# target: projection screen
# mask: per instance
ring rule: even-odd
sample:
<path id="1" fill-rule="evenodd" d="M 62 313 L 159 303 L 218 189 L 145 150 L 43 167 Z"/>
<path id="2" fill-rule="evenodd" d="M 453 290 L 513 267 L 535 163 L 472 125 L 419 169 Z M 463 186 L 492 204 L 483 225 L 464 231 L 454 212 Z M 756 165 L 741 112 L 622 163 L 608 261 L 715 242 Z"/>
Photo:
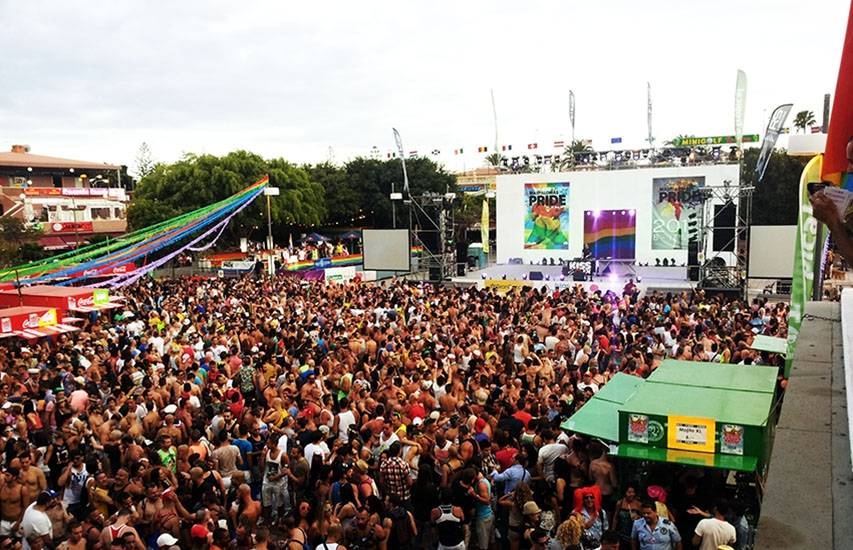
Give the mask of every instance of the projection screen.
<path id="1" fill-rule="evenodd" d="M 379 271 L 388 271 L 411 272 L 410 234 L 408 229 L 364 229 L 362 233 L 363 241 L 363 262 L 364 270 Z"/>
<path id="2" fill-rule="evenodd" d="M 750 229 L 748 277 L 770 279 L 791 278 L 793 274 L 794 251 L 797 226 L 760 226 L 752 225 Z"/>

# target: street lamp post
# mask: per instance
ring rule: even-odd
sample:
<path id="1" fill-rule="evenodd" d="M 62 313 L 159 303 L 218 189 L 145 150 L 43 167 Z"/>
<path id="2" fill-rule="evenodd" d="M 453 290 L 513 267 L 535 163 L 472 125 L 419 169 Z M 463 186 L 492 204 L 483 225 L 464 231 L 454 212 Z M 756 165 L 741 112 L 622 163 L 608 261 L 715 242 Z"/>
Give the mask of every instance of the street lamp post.
<path id="1" fill-rule="evenodd" d="M 272 276 L 275 272 L 273 253 L 273 239 L 271 227 L 271 196 L 280 196 L 280 189 L 277 187 L 266 186 L 263 192 L 266 197 L 267 203 L 268 232 L 267 239 L 268 261 L 268 274 Z"/>

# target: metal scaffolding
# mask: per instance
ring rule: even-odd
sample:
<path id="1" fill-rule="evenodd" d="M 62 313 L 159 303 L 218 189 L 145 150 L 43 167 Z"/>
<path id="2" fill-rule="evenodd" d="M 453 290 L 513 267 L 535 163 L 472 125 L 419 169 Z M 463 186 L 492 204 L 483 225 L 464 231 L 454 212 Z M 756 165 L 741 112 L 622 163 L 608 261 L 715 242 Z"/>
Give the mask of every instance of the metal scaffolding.
<path id="1" fill-rule="evenodd" d="M 409 208 L 409 228 L 414 244 L 423 248 L 420 269 L 427 271 L 427 281 L 438 282 L 448 280 L 453 276 L 455 263 L 454 230 L 454 210 L 456 199 L 455 193 L 439 193 L 427 192 L 420 195 L 409 195 L 404 202 Z"/>

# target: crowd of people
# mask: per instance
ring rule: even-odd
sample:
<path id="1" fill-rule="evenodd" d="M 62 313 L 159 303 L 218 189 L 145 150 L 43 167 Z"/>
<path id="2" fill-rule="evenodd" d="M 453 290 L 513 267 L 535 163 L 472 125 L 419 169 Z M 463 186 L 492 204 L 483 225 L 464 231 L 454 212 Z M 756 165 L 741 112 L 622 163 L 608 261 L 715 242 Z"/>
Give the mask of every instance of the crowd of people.
<path id="1" fill-rule="evenodd" d="M 640 478 L 618 470 L 604 446 L 559 427 L 617 372 L 646 377 L 667 357 L 708 362 L 779 365 L 776 358 L 750 349 L 753 334 L 785 335 L 788 305 L 727 300 L 695 293 L 641 295 L 633 284 L 622 294 L 585 292 L 580 286 L 548 291 L 527 288 L 508 293 L 398 281 L 377 284 L 305 282 L 280 275 L 274 278 L 150 278 L 122 290 L 125 307 L 85 319 L 79 332 L 36 342 L 6 339 L 0 346 L 0 437 L 3 476 L 0 491 L 0 548 L 135 549 L 145 548 L 335 550 L 418 548 L 460 549 L 691 548 L 744 547 L 745 520 L 737 502 L 717 501 L 715 472 L 698 468 Z"/>

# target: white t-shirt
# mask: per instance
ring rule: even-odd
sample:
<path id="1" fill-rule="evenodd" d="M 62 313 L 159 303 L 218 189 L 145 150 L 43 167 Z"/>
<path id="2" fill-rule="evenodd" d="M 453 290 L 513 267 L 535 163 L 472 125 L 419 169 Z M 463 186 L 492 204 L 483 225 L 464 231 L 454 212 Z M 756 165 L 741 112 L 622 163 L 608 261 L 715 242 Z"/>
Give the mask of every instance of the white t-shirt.
<path id="1" fill-rule="evenodd" d="M 553 481 L 555 475 L 554 472 L 554 464 L 558 457 L 564 454 L 568 453 L 569 449 L 563 443 L 552 443 L 544 445 L 539 451 L 538 456 L 538 464 L 541 466 L 543 474 L 548 481 Z"/>
<path id="2" fill-rule="evenodd" d="M 559 338 L 555 336 L 549 335 L 544 338 L 545 349 L 550 350 L 554 350 L 556 346 L 559 342 Z"/>
<path id="3" fill-rule="evenodd" d="M 21 522 L 21 527 L 25 536 L 22 547 L 26 550 L 30 548 L 27 537 L 48 535 L 52 538 L 53 534 L 52 523 L 49 517 L 45 512 L 35 509 L 36 503 L 34 502 L 26 509 Z"/>
<path id="4" fill-rule="evenodd" d="M 700 550 L 716 550 L 719 546 L 734 543 L 736 539 L 736 532 L 734 527 L 726 521 L 722 521 L 716 518 L 710 518 L 699 521 L 694 533 L 702 538 L 700 546 Z"/>
<path id="5" fill-rule="evenodd" d="M 304 455 L 308 463 L 310 469 L 315 454 L 318 454 L 325 459 L 325 452 L 322 446 L 317 444 L 311 443 L 305 446 Z"/>
<path id="6" fill-rule="evenodd" d="M 348 432 L 349 428 L 357 422 L 354 414 L 351 410 L 347 410 L 338 414 L 338 439 L 344 442 L 347 442 L 349 437 Z"/>

